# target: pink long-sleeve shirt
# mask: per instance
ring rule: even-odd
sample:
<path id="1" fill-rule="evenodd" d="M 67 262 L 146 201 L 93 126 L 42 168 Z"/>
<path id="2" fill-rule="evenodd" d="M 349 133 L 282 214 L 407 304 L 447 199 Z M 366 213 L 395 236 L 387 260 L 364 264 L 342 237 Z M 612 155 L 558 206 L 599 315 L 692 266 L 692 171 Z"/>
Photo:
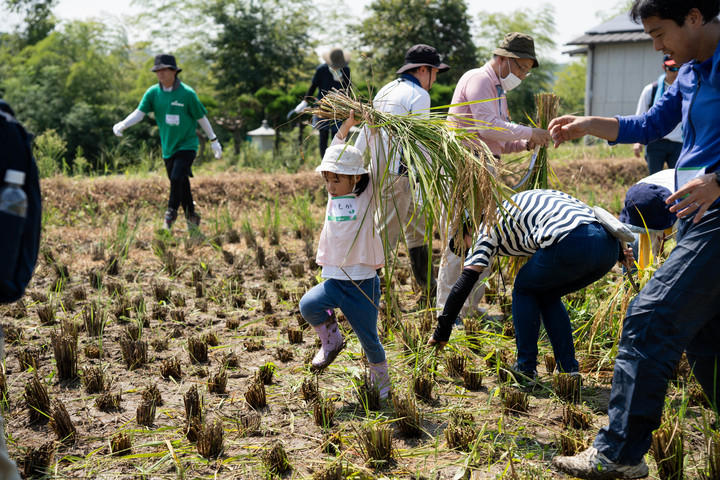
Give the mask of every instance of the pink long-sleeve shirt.
<path id="1" fill-rule="evenodd" d="M 480 100 L 486 101 L 465 105 L 450 107 L 449 112 L 449 119 L 458 126 L 468 128 L 476 134 L 478 139 L 484 141 L 495 156 L 520 151 L 526 148 L 525 141 L 530 139 L 532 134 L 532 128 L 510 122 L 506 98 L 498 78 L 491 65 L 487 63 L 481 67 L 470 70 L 463 75 L 456 86 L 452 100 L 452 105 Z"/>

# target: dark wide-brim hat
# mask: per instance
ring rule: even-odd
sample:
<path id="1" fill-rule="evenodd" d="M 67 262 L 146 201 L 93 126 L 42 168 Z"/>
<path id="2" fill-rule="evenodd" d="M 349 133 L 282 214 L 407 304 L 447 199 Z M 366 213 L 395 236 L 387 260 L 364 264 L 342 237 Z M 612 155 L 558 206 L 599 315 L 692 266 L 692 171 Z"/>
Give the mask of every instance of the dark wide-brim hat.
<path id="1" fill-rule="evenodd" d="M 512 32 L 505 35 L 504 40 L 494 51 L 493 54 L 506 57 L 517 58 L 525 58 L 534 60 L 532 68 L 536 68 L 539 64 L 536 57 L 533 38 L 529 35 L 517 32 Z"/>
<path id="2" fill-rule="evenodd" d="M 177 67 L 175 56 L 167 54 L 158 54 L 155 58 L 154 65 L 150 70 L 154 72 L 161 69 L 168 68 L 172 69 L 179 73 L 183 70 Z"/>
<path id="3" fill-rule="evenodd" d="M 346 67 L 349 63 L 350 59 L 349 55 L 344 53 L 342 49 L 338 48 L 334 48 L 322 54 L 323 59 L 330 67 L 334 69 L 338 69 Z"/>
<path id="4" fill-rule="evenodd" d="M 664 202 L 672 193 L 666 188 L 655 184 L 643 183 L 638 183 L 629 188 L 625 197 L 624 206 L 618 218 L 621 222 L 631 226 L 637 231 L 652 230 L 664 230 L 672 227 L 677 219 L 676 214 L 669 210 L 670 206 Z"/>
<path id="5" fill-rule="evenodd" d="M 423 66 L 433 67 L 438 69 L 440 74 L 450 69 L 450 66 L 442 62 L 439 54 L 435 48 L 424 44 L 413 45 L 406 53 L 404 65 L 395 73 L 399 74 Z"/>

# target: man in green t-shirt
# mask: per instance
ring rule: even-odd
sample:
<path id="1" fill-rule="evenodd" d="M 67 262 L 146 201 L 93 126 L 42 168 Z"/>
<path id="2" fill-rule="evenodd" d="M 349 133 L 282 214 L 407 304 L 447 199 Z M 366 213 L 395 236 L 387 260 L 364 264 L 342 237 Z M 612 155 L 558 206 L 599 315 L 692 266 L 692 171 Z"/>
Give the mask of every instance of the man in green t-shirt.
<path id="1" fill-rule="evenodd" d="M 169 231 L 177 218 L 178 209 L 182 205 L 189 230 L 196 229 L 200 222 L 200 216 L 195 210 L 189 179 L 192 175 L 191 167 L 195 159 L 199 143 L 196 131 L 198 123 L 211 141 L 212 149 L 216 158 L 221 158 L 222 148 L 206 116 L 207 111 L 198 98 L 194 90 L 180 81 L 177 76 L 182 70 L 177 67 L 175 56 L 166 54 L 160 54 L 155 57 L 154 67 L 150 70 L 156 73 L 159 83 L 148 88 L 136 110 L 112 128 L 116 136 L 122 136 L 123 130 L 141 121 L 147 113 L 153 112 L 159 129 L 163 156 L 170 184 L 170 191 L 167 209 L 165 213 L 163 227 Z"/>

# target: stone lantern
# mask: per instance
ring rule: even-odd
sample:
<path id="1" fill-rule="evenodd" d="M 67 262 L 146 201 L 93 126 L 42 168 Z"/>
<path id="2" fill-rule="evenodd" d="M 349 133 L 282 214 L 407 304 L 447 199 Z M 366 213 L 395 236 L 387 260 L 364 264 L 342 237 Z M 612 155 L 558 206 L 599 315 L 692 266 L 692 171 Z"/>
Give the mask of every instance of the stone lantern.
<path id="1" fill-rule="evenodd" d="M 268 126 L 267 120 L 263 120 L 261 126 L 255 130 L 249 131 L 247 135 L 250 137 L 251 144 L 261 151 L 272 151 L 275 143 L 275 130 Z"/>

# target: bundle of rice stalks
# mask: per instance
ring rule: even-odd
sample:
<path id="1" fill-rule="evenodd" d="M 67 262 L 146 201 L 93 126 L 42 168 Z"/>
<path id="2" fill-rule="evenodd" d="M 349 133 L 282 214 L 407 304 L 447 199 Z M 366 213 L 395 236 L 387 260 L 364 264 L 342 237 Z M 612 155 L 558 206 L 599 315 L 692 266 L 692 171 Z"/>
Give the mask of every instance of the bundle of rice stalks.
<path id="1" fill-rule="evenodd" d="M 318 381 L 317 376 L 313 378 L 308 378 L 304 379 L 301 385 L 301 390 L 302 396 L 305 401 L 309 403 L 316 401 L 319 397 Z"/>
<path id="2" fill-rule="evenodd" d="M 453 214 L 448 217 L 448 229 L 456 237 L 461 233 L 460 226 L 466 215 L 474 225 L 480 225 L 482 218 L 489 223 L 494 223 L 498 206 L 505 195 L 491 173 L 495 167 L 494 157 L 484 144 L 479 144 L 475 135 L 470 129 L 453 127 L 443 112 L 430 112 L 427 116 L 390 114 L 375 109 L 370 102 L 359 97 L 355 91 L 348 93 L 333 91 L 323 97 L 311 113 L 325 119 L 344 120 L 353 112 L 356 119 L 366 126 L 371 135 L 382 135 L 388 142 L 390 151 L 386 153 L 389 159 L 398 153 L 407 167 L 411 178 L 410 185 L 416 185 L 425 201 L 421 211 L 431 223 L 439 224 L 442 208 Z M 391 181 L 387 171 L 375 173 L 381 181 Z M 473 124 L 472 128 L 488 128 Z"/>
<path id="3" fill-rule="evenodd" d="M 712 480 L 720 478 L 720 431 L 713 429 L 705 428 L 705 451 L 707 458 L 707 472 L 702 476 L 707 480 Z"/>
<path id="4" fill-rule="evenodd" d="M 388 425 L 373 423 L 369 423 L 362 426 L 357 433 L 358 448 L 365 459 L 367 464 L 374 467 L 382 466 L 382 465 L 393 459 L 392 431 Z"/>
<path id="5" fill-rule="evenodd" d="M 676 416 L 672 419 L 666 419 L 665 423 L 657 430 L 652 435 L 652 444 L 651 451 L 657 465 L 658 470 L 658 474 L 661 480 L 683 480 L 683 475 L 684 453 L 682 428 Z"/>
<path id="6" fill-rule="evenodd" d="M 30 423 L 47 420 L 51 412 L 51 404 L 46 385 L 40 380 L 36 372 L 25 387 L 25 401 L 28 408 Z"/>
<path id="7" fill-rule="evenodd" d="M 224 433 L 222 423 L 218 418 L 211 424 L 206 426 L 198 433 L 197 444 L 197 451 L 203 458 L 210 459 L 218 457 L 221 453 L 223 449 Z"/>
<path id="8" fill-rule="evenodd" d="M 446 357 L 446 365 L 449 375 L 453 377 L 462 377 L 467 361 L 466 357 L 461 353 L 455 353 L 457 354 L 452 354 Z"/>
<path id="9" fill-rule="evenodd" d="M 323 429 L 326 429 L 333 425 L 333 420 L 336 410 L 334 402 L 332 400 L 319 397 L 313 406 L 313 416 L 316 425 Z"/>
<path id="10" fill-rule="evenodd" d="M 276 367 L 272 362 L 268 362 L 260 366 L 256 374 L 256 380 L 266 385 L 271 384 Z"/>
<path id="11" fill-rule="evenodd" d="M 194 384 L 189 389 L 184 396 L 184 405 L 185 407 L 186 419 L 197 418 L 202 418 L 202 400 L 198 393 L 197 388 Z"/>
<path id="12" fill-rule="evenodd" d="M 571 404 L 566 404 L 563 408 L 562 424 L 565 428 L 577 430 L 585 430 L 590 428 L 592 419 L 590 413 L 582 409 Z"/>
<path id="13" fill-rule="evenodd" d="M 191 363 L 197 364 L 198 363 L 206 362 L 208 358 L 208 347 L 206 343 L 200 338 L 196 336 L 191 336 L 188 340 L 187 347 Z"/>
<path id="14" fill-rule="evenodd" d="M 261 417 L 260 415 L 254 412 L 248 413 L 239 415 L 241 416 L 236 421 L 237 429 L 240 436 L 245 437 L 260 435 Z"/>
<path id="15" fill-rule="evenodd" d="M 125 432 L 121 432 L 114 436 L 110 441 L 110 450 L 113 455 L 130 455 L 132 452 L 132 438 Z"/>
<path id="16" fill-rule="evenodd" d="M 472 391 L 479 390 L 482 386 L 483 375 L 480 371 L 476 370 L 471 370 L 465 369 L 462 374 L 465 388 Z"/>
<path id="17" fill-rule="evenodd" d="M 556 395 L 562 400 L 575 403 L 579 403 L 581 399 L 582 376 L 576 374 L 572 374 L 558 373 L 553 376 L 553 389 Z"/>
<path id="18" fill-rule="evenodd" d="M 558 444 L 561 455 L 566 456 L 572 456 L 586 448 L 586 442 L 584 441 L 582 433 L 572 429 L 569 429 L 556 436 L 556 441 Z"/>
<path id="19" fill-rule="evenodd" d="M 279 440 L 272 445 L 272 446 L 263 456 L 263 464 L 272 475 L 280 475 L 292 467 L 289 461 L 283 444 Z"/>
<path id="20" fill-rule="evenodd" d="M 105 389 L 105 375 L 102 367 L 98 366 L 87 365 L 83 367 L 82 383 L 86 392 L 90 394 L 99 393 Z"/>
<path id="21" fill-rule="evenodd" d="M 75 443 L 77 431 L 63 403 L 59 401 L 53 402 L 52 415 L 50 421 L 50 426 L 56 434 L 59 441 L 67 445 L 71 445 Z"/>
<path id="22" fill-rule="evenodd" d="M 124 338 L 119 341 L 121 351 L 123 359 L 128 370 L 134 370 L 141 367 L 147 363 L 148 359 L 147 351 L 148 349 L 147 341 L 141 340 L 133 341 L 127 338 Z"/>
<path id="23" fill-rule="evenodd" d="M 316 471 L 313 475 L 312 480 L 342 480 L 343 476 L 343 468 L 342 463 L 334 464 L 324 466 L 321 470 Z"/>
<path id="24" fill-rule="evenodd" d="M 25 476 L 27 478 L 36 478 L 45 477 L 50 474 L 49 468 L 53 460 L 55 452 L 55 442 L 50 441 L 37 447 L 31 447 L 26 451 L 22 462 L 23 464 Z"/>
<path id="25" fill-rule="evenodd" d="M 478 433 L 474 427 L 474 416 L 468 411 L 460 409 L 455 409 L 451 411 L 450 420 L 447 427 L 444 432 L 448 447 L 455 450 L 466 451 L 470 451 L 470 445 L 476 441 Z"/>
<path id="26" fill-rule="evenodd" d="M 527 393 L 511 388 L 504 387 L 501 389 L 502 403 L 502 409 L 504 414 L 522 413 L 527 412 L 529 407 L 529 399 Z"/>
<path id="27" fill-rule="evenodd" d="M 424 373 L 419 373 L 413 376 L 412 383 L 413 391 L 416 397 L 420 399 L 428 402 L 432 400 L 432 391 L 434 384 L 433 380 L 431 375 Z"/>
<path id="28" fill-rule="evenodd" d="M 422 433 L 422 428 L 423 416 L 418 408 L 414 398 L 406 394 L 399 394 L 392 397 L 391 402 L 395 414 L 396 420 L 395 425 L 402 434 L 411 437 L 419 437 Z"/>
<path id="29" fill-rule="evenodd" d="M 221 366 L 217 373 L 208 377 L 207 386 L 209 392 L 214 393 L 221 395 L 227 394 L 226 388 L 228 376 L 227 372 L 224 366 Z"/>
<path id="30" fill-rule="evenodd" d="M 136 420 L 139 425 L 147 426 L 149 427 L 153 425 L 156 412 L 156 404 L 152 401 L 143 400 L 138 406 L 136 412 Z"/>
<path id="31" fill-rule="evenodd" d="M 245 393 L 245 399 L 249 406 L 255 409 L 263 408 L 267 406 L 267 400 L 265 386 L 262 382 L 253 382 Z"/>
<path id="32" fill-rule="evenodd" d="M 160 369 L 161 376 L 164 378 L 172 378 L 179 381 L 182 377 L 182 369 L 180 361 L 174 357 L 163 359 Z"/>

